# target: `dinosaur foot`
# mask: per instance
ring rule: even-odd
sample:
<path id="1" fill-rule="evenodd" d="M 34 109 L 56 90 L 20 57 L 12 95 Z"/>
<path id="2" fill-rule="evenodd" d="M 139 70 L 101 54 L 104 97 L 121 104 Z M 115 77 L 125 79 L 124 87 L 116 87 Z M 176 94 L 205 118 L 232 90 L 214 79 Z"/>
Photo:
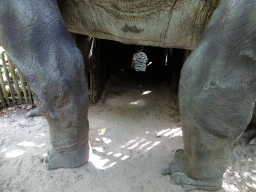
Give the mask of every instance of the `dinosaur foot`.
<path id="1" fill-rule="evenodd" d="M 48 157 L 45 158 L 45 162 L 48 170 L 49 169 L 50 170 L 60 168 L 73 168 L 81 166 L 88 162 L 89 154 L 89 144 L 88 144 L 71 151 L 57 152 L 55 151 L 57 150 L 52 149 L 48 151 Z"/>
<path id="2" fill-rule="evenodd" d="M 42 114 L 38 109 L 37 107 L 36 109 L 32 110 L 31 111 L 27 113 L 25 117 L 27 118 L 37 116 L 42 116 Z"/>
<path id="3" fill-rule="evenodd" d="M 187 191 L 200 190 L 216 191 L 221 189 L 222 185 L 222 178 L 218 178 L 202 180 L 196 180 L 189 177 L 184 173 L 183 162 L 183 157 L 184 151 L 180 149 L 176 151 L 175 157 L 173 161 L 169 166 L 168 168 L 162 170 L 162 175 L 166 175 L 169 174 L 171 175 L 171 179 L 175 184 L 180 185 L 181 185 L 183 189 L 187 192 Z"/>

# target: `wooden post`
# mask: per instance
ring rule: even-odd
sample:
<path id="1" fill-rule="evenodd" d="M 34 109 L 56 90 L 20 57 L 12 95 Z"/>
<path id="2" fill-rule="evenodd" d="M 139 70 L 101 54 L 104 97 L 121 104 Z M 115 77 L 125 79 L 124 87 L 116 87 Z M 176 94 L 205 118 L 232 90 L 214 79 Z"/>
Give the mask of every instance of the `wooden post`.
<path id="1" fill-rule="evenodd" d="M 15 94 L 14 93 L 14 89 L 11 83 L 9 75 L 9 71 L 7 67 L 6 62 L 4 58 L 4 56 L 5 52 L 2 52 L 1 57 L 2 57 L 2 61 L 5 72 L 5 74 L 7 81 L 8 84 L 10 89 L 11 95 L 13 102 L 13 104 L 16 104 Z"/>
<path id="2" fill-rule="evenodd" d="M 92 69 L 90 69 L 90 103 L 93 103 L 93 90 L 92 86 L 93 88 L 93 82 L 92 84 L 93 78 L 92 79 L 93 74 Z"/>
<path id="3" fill-rule="evenodd" d="M 20 103 L 22 103 L 23 100 L 22 97 L 19 86 L 17 79 L 16 72 L 15 74 L 14 66 L 12 60 L 11 60 L 9 55 L 7 53 L 7 56 L 9 67 L 11 74 L 12 79 L 14 83 L 16 92 L 18 96 L 19 102 Z"/>
<path id="4" fill-rule="evenodd" d="M 27 82 L 27 88 L 29 97 L 29 101 L 32 105 L 32 96 L 29 83 L 27 81 L 26 84 Z"/>
<path id="5" fill-rule="evenodd" d="M 99 65 L 100 61 L 99 52 L 99 40 L 97 39 L 95 39 L 94 49 L 94 53 L 93 53 L 95 58 L 94 58 L 91 69 L 91 73 L 92 73 L 91 77 L 91 81 L 92 81 L 90 89 L 92 89 L 92 94 L 93 92 L 92 99 L 92 103 L 97 103 L 99 100 L 99 92 L 100 94 L 99 83 L 100 79 L 99 78 Z"/>
<path id="6" fill-rule="evenodd" d="M 184 59 L 183 64 L 184 64 L 186 60 L 192 52 L 192 50 L 185 50 Z"/>
<path id="7" fill-rule="evenodd" d="M 6 107 L 6 103 L 4 97 L 1 87 L 0 88 L 0 98 L 2 105 L 1 103 L 2 107 Z"/>
<path id="8" fill-rule="evenodd" d="M 28 98 L 27 89 L 26 91 L 25 83 L 24 79 L 20 72 L 18 70 L 17 74 L 18 73 L 19 78 L 21 82 L 21 85 L 23 93 L 26 103 L 29 103 Z"/>
<path id="9" fill-rule="evenodd" d="M 8 94 L 5 88 L 5 82 L 4 82 L 1 69 L 0 70 L 0 78 L 1 88 L 5 99 L 8 105 L 10 104 L 9 101 Z"/>
<path id="10" fill-rule="evenodd" d="M 97 101 L 97 86 L 96 82 L 97 80 L 96 75 L 95 71 L 96 73 L 95 67 L 96 69 L 96 65 L 94 62 L 92 69 L 90 69 L 90 102 L 92 103 L 96 103 Z"/>
<path id="11" fill-rule="evenodd" d="M 91 80 L 91 87 L 90 87 L 92 94 L 90 98 L 91 98 L 92 103 L 96 103 L 98 101 L 97 96 L 98 96 L 97 83 L 98 78 L 97 77 L 97 67 L 96 63 L 97 62 L 93 63 L 93 66 L 91 70 L 91 76 L 90 74 Z"/>

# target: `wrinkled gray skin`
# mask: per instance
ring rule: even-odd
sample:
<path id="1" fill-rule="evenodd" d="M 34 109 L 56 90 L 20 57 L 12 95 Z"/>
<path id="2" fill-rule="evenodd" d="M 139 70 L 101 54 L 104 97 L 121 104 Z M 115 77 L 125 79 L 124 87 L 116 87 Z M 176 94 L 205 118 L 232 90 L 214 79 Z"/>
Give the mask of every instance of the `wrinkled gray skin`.
<path id="1" fill-rule="evenodd" d="M 184 151 L 179 151 L 176 158 L 169 168 L 163 171 L 164 174 L 171 172 L 173 179 L 187 190 L 197 189 L 198 188 L 211 190 L 220 188 L 222 184 L 222 177 L 228 165 L 229 152 L 234 143 L 238 140 L 250 122 L 252 115 L 255 102 L 256 60 L 256 1 L 222 1 L 218 8 L 214 13 L 199 42 L 183 67 L 181 74 L 179 96 L 182 123 Z M 196 185 L 202 181 L 207 181 L 199 187 Z M 180 172 L 186 173 L 181 177 Z M 191 178 L 195 179 L 198 181 L 191 180 Z"/>
<path id="2" fill-rule="evenodd" d="M 88 137 L 89 127 L 87 116 L 88 110 L 88 91 L 85 78 L 83 58 L 80 52 L 63 22 L 59 13 L 57 4 L 47 0 L 35 1 L 2 0 L 0 3 L 0 41 L 6 50 L 11 56 L 19 69 L 24 75 L 31 85 L 31 89 L 36 97 L 38 108 L 47 120 L 49 125 L 50 134 L 50 138 L 53 149 L 48 152 L 49 156 L 46 162 L 48 162 L 48 169 L 53 169 L 63 167 L 67 168 L 80 166 L 84 164 L 88 161 L 89 153 Z"/>
<path id="3" fill-rule="evenodd" d="M 255 103 L 256 63 L 256 2 L 252 0 L 222 0 L 213 14 L 198 43 L 182 68 L 179 94 L 184 146 L 184 150 L 177 151 L 175 158 L 168 168 L 163 170 L 161 174 L 170 174 L 175 183 L 182 185 L 185 191 L 189 191 L 197 189 L 216 190 L 221 188 L 223 174 L 228 166 L 229 152 L 234 143 L 240 138 L 250 121 Z M 28 0 L 21 1 L 15 0 L 1 0 L 0 5 L 0 41 L 11 56 L 18 67 L 30 82 L 32 91 L 37 98 L 39 110 L 46 118 L 49 124 L 51 141 L 53 148 L 49 153 L 48 161 L 48 169 L 77 167 L 86 163 L 88 159 L 88 133 L 89 127 L 87 118 L 88 104 L 88 92 L 84 72 L 83 58 L 75 43 L 72 39 L 61 17 L 57 4 L 47 0 L 36 1 Z"/>

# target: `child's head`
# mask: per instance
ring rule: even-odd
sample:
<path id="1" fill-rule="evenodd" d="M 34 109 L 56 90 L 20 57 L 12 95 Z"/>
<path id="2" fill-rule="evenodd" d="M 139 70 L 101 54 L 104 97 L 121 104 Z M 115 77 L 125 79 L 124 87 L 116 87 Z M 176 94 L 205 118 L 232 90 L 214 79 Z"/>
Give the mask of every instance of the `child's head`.
<path id="1" fill-rule="evenodd" d="M 141 45 L 136 45 L 135 48 L 136 51 L 139 52 L 143 51 L 143 48 L 145 48 Z"/>

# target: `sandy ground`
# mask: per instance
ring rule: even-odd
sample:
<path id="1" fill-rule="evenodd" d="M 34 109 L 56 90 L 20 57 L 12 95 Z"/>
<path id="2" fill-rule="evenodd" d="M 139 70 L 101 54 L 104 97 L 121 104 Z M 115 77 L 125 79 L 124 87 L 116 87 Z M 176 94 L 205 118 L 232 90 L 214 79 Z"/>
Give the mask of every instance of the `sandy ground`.
<path id="1" fill-rule="evenodd" d="M 44 158 L 51 147 L 47 122 L 44 117 L 25 118 L 25 114 L 30 110 L 22 109 L 25 105 L 9 108 L 1 111 L 0 122 L 0 191 L 12 191 L 33 192 L 37 191 L 54 192 L 70 191 L 77 192 L 83 191 L 94 192 L 150 192 L 161 191 L 176 192 L 183 191 L 181 187 L 170 182 L 170 176 L 161 176 L 161 170 L 167 167 L 174 157 L 175 150 L 183 148 L 182 135 L 179 114 L 175 101 L 176 94 L 171 93 L 167 83 L 155 81 L 147 81 L 144 94 L 137 90 L 135 82 L 130 78 L 116 78 L 112 78 L 105 102 L 90 106 L 89 112 L 90 132 L 90 142 L 92 149 L 89 163 L 81 167 L 73 169 L 67 169 L 47 170 L 44 163 Z M 230 164 L 224 176 L 223 187 L 222 191 L 233 192 L 237 191 L 252 192 L 256 190 L 255 146 L 249 146 L 247 140 L 241 138 L 232 149 Z M 98 130 L 106 127 L 106 132 L 102 135 L 98 135 Z"/>

